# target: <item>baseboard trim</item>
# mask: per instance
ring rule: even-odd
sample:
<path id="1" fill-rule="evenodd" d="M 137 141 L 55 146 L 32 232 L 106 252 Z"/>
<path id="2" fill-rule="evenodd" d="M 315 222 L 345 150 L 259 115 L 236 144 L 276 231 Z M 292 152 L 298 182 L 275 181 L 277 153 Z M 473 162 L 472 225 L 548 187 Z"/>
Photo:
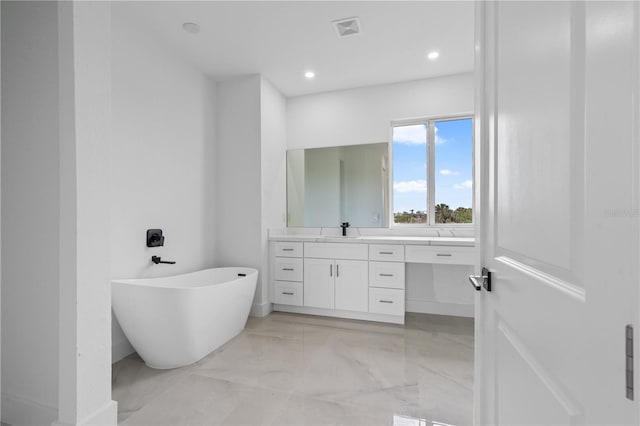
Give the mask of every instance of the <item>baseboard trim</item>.
<path id="1" fill-rule="evenodd" d="M 57 407 L 45 404 L 26 398 L 9 394 L 3 392 L 1 397 L 2 411 L 2 422 L 14 426 L 49 425 L 56 421 L 58 414 Z"/>
<path id="2" fill-rule="evenodd" d="M 117 426 L 117 401 L 109 401 L 105 406 L 99 409 L 84 419 L 76 423 L 72 423 L 57 421 L 51 424 L 54 426 Z"/>
<path id="3" fill-rule="evenodd" d="M 81 425 L 94 426 L 114 426 L 118 424 L 118 420 L 117 401 L 109 401 L 104 407 L 98 410 L 81 422 Z"/>
<path id="4" fill-rule="evenodd" d="M 112 364 L 117 362 L 123 359 L 129 355 L 135 352 L 135 350 L 132 346 L 128 340 L 124 339 L 123 341 L 112 343 Z"/>
<path id="5" fill-rule="evenodd" d="M 269 302 L 265 302 L 261 304 L 258 304 L 254 303 L 251 308 L 249 315 L 255 317 L 263 317 L 267 315 L 273 311 L 273 304 Z"/>
<path id="6" fill-rule="evenodd" d="M 405 307 L 407 312 L 455 316 L 474 318 L 474 304 L 465 304 L 427 301 L 412 299 L 407 299 Z"/>
<path id="7" fill-rule="evenodd" d="M 361 312 L 337 310 L 296 306 L 274 304 L 274 310 L 284 312 L 333 317 L 358 320 L 373 321 L 397 324 L 404 324 L 404 315 L 398 316 Z"/>

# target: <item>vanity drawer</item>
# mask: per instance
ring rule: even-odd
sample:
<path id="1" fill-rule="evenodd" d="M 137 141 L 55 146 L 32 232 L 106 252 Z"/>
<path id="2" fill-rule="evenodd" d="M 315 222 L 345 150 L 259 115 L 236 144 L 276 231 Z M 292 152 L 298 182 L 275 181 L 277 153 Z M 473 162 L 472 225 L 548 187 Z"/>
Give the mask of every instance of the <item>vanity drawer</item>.
<path id="1" fill-rule="evenodd" d="M 395 245 L 369 244 L 369 260 L 380 261 L 390 261 L 403 262 L 405 258 L 405 250 L 404 245 Z"/>
<path id="2" fill-rule="evenodd" d="M 378 287 L 402 289 L 405 289 L 405 264 L 402 262 L 373 262 L 369 261 L 369 287 Z"/>
<path id="3" fill-rule="evenodd" d="M 276 257 L 274 261 L 274 279 L 280 281 L 303 281 L 303 258 L 292 258 Z"/>
<path id="4" fill-rule="evenodd" d="M 305 257 L 312 258 L 337 259 L 368 260 L 368 245 L 359 243 L 318 243 L 311 242 L 307 243 L 304 243 L 304 249 Z"/>
<path id="5" fill-rule="evenodd" d="M 298 306 L 302 306 L 303 302 L 303 285 L 301 282 L 297 282 L 275 281 L 274 286 L 274 298 L 273 302 L 277 304 L 291 305 Z"/>
<path id="6" fill-rule="evenodd" d="M 369 288 L 369 312 L 372 313 L 392 315 L 399 316 L 403 316 L 405 312 L 405 291 L 400 289 Z"/>
<path id="7" fill-rule="evenodd" d="M 303 242 L 274 242 L 274 255 L 280 257 L 303 257 Z"/>
<path id="8" fill-rule="evenodd" d="M 469 265 L 473 265 L 475 260 L 475 247 L 443 246 L 431 246 L 409 245 L 406 248 L 406 262 L 417 263 L 452 264 Z"/>

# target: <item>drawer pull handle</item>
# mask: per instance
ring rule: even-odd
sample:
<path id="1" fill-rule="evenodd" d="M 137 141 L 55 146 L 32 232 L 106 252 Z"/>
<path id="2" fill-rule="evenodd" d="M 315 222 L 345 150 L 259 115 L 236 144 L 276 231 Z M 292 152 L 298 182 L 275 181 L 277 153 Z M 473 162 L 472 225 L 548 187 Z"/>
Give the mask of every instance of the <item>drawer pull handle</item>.
<path id="1" fill-rule="evenodd" d="M 292 292 L 282 292 L 283 295 L 294 295 L 294 293 Z"/>
<path id="2" fill-rule="evenodd" d="M 384 255 L 393 255 L 394 253 L 390 251 L 382 251 L 380 252 L 379 253 L 379 254 Z"/>
<path id="3" fill-rule="evenodd" d="M 282 251 L 294 251 L 294 249 L 292 248 L 282 248 Z"/>
<path id="4" fill-rule="evenodd" d="M 392 277 L 395 275 L 391 274 L 380 273 L 379 276 L 386 277 Z"/>
<path id="5" fill-rule="evenodd" d="M 294 271 L 294 268 L 282 268 L 283 271 Z"/>
<path id="6" fill-rule="evenodd" d="M 453 254 L 445 253 L 437 253 L 437 255 L 435 256 L 442 257 L 451 257 L 452 255 Z"/>
<path id="7" fill-rule="evenodd" d="M 385 303 L 392 304 L 393 302 L 394 301 L 386 300 L 379 300 L 380 303 Z"/>

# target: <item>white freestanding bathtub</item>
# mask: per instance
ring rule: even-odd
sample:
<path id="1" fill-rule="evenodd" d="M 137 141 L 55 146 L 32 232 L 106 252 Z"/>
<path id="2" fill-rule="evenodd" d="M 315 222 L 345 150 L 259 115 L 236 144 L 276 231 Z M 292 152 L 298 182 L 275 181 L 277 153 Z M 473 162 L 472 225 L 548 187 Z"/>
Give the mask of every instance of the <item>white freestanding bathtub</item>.
<path id="1" fill-rule="evenodd" d="M 236 267 L 232 268 L 214 268 L 176 276 L 159 278 L 116 280 L 112 281 L 112 308 L 125 334 L 134 348 L 149 367 L 161 369 L 180 367 L 196 362 L 244 330 L 254 296 L 258 273 L 256 269 Z"/>

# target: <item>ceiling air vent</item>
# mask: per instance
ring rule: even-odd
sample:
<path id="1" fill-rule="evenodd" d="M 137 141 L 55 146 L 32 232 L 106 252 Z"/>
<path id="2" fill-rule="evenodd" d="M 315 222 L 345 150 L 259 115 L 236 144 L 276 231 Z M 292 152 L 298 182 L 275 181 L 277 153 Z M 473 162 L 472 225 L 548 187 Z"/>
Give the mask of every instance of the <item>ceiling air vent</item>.
<path id="1" fill-rule="evenodd" d="M 347 18 L 335 21 L 333 21 L 337 31 L 340 36 L 347 36 L 361 33 L 360 32 L 360 23 L 358 17 L 353 17 L 351 18 Z"/>

